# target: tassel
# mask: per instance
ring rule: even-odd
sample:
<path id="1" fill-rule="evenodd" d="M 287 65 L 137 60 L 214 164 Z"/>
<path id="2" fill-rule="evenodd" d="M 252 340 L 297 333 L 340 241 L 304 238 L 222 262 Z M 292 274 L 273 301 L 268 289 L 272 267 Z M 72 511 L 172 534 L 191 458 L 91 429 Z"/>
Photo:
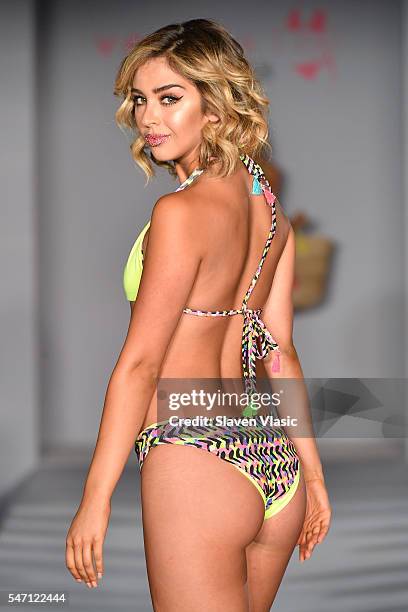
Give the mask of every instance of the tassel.
<path id="1" fill-rule="evenodd" d="M 246 406 L 244 410 L 242 412 L 242 416 L 247 417 L 249 418 L 254 416 L 256 413 L 256 411 L 250 406 Z"/>
<path id="2" fill-rule="evenodd" d="M 272 205 L 276 199 L 276 197 L 269 189 L 265 188 L 264 193 L 266 200 L 268 204 Z"/>
<path id="3" fill-rule="evenodd" d="M 253 179 L 252 190 L 252 194 L 257 195 L 261 195 L 263 192 L 261 185 L 257 177 L 255 175 Z"/>
<path id="4" fill-rule="evenodd" d="M 247 417 L 253 417 L 257 415 L 258 409 L 258 408 L 253 407 L 252 403 L 252 399 L 251 397 L 249 403 L 242 412 L 242 416 Z"/>
<path id="5" fill-rule="evenodd" d="M 271 367 L 272 372 L 279 372 L 280 370 L 280 360 L 279 355 L 280 357 L 280 352 L 278 351 L 274 351 L 274 358 L 272 364 L 272 369 Z"/>

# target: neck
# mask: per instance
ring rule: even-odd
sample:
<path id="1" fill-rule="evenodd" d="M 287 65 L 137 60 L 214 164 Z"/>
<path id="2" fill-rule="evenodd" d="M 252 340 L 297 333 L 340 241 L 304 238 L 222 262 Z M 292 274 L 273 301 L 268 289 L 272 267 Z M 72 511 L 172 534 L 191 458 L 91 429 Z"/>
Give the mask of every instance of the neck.
<path id="1" fill-rule="evenodd" d="M 185 157 L 174 160 L 175 171 L 176 171 L 180 184 L 184 182 L 191 174 L 195 169 L 200 168 L 199 160 L 195 151 L 193 153 Z M 205 172 L 211 177 L 212 174 L 218 166 L 220 162 L 216 162 Z M 210 160 L 211 161 L 215 159 L 215 157 L 211 157 Z"/>
<path id="2" fill-rule="evenodd" d="M 180 184 L 184 182 L 191 174 L 195 169 L 199 168 L 198 158 L 193 155 L 186 158 L 174 160 L 175 170 L 177 174 Z"/>

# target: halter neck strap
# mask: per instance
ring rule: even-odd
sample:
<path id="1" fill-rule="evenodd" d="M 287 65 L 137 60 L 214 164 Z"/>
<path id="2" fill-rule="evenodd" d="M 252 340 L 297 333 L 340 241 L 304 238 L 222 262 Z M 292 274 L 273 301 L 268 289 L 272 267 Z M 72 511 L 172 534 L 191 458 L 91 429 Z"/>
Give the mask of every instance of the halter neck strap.
<path id="1" fill-rule="evenodd" d="M 190 184 L 199 176 L 204 172 L 204 169 L 196 168 L 191 173 L 180 185 L 175 191 L 179 191 L 182 190 Z"/>

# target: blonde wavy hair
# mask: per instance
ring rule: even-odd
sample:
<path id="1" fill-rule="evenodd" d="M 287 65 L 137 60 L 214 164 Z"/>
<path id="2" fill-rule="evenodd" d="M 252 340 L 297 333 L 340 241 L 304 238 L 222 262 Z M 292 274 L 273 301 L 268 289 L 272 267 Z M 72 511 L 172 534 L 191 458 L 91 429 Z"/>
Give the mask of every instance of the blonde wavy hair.
<path id="1" fill-rule="evenodd" d="M 216 160 L 221 161 L 217 176 L 228 176 L 235 170 L 240 153 L 246 153 L 253 158 L 265 157 L 265 147 L 271 147 L 268 141 L 268 122 L 269 102 L 250 64 L 244 56 L 243 48 L 220 23 L 207 19 L 194 19 L 178 24 L 167 25 L 148 35 L 138 42 L 122 61 L 116 76 L 113 94 L 124 98 L 115 115 L 116 124 L 126 133 L 130 132 L 133 139 L 130 148 L 133 159 L 147 176 L 146 186 L 150 178 L 155 175 L 153 163 L 166 168 L 173 177 L 177 177 L 173 162 L 160 162 L 145 152 L 146 143 L 136 126 L 131 90 L 136 70 L 151 58 L 165 57 L 171 69 L 192 82 L 201 93 L 201 104 L 202 112 L 214 113 L 221 118 L 217 123 L 208 122 L 202 129 L 202 139 L 199 149 L 199 168 L 206 169 Z"/>

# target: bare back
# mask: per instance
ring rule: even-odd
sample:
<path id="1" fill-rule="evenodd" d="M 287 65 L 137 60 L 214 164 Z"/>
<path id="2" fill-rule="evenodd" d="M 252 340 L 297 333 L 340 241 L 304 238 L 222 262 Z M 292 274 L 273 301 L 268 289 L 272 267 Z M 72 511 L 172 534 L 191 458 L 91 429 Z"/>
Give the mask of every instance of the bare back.
<path id="1" fill-rule="evenodd" d="M 252 177 L 241 164 L 231 176 L 220 179 L 203 174 L 200 179 L 183 191 L 190 198 L 196 219 L 196 238 L 206 249 L 193 287 L 186 305 L 192 309 L 220 310 L 240 308 L 244 297 L 262 255 L 271 225 L 271 209 L 265 202 L 264 196 L 251 194 Z M 241 352 L 242 317 L 196 317 L 182 316 L 174 334 L 161 368 L 160 378 L 242 378 Z M 262 308 L 268 297 L 278 262 L 285 246 L 290 224 L 280 205 L 276 199 L 276 230 L 260 274 L 248 303 L 249 308 Z M 146 415 L 143 428 L 155 421 L 157 416 L 156 399 L 155 393 Z M 266 375 L 262 361 L 256 363 L 257 375 L 262 378 Z M 142 247 L 145 254 L 148 248 L 148 231 L 144 238 Z"/>

